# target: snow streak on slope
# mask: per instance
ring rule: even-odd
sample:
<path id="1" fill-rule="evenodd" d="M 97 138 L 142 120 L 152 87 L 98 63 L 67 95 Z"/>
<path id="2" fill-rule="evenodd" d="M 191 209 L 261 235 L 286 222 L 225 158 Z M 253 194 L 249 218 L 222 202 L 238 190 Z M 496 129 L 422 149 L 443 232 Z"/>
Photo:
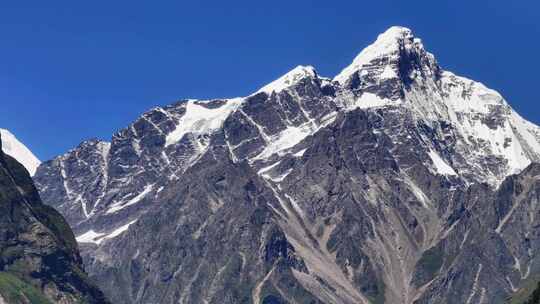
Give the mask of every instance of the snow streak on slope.
<path id="1" fill-rule="evenodd" d="M 137 195 L 129 200 L 128 202 L 121 201 L 113 204 L 110 207 L 107 211 L 108 214 L 114 213 L 127 207 L 135 204 L 142 200 L 142 199 L 152 191 L 153 187 L 153 185 L 147 185 L 142 192 Z"/>
<path id="2" fill-rule="evenodd" d="M 453 168 L 448 165 L 439 155 L 438 153 L 432 150 L 430 150 L 428 154 L 432 160 L 438 173 L 439 173 L 443 175 L 457 175 Z"/>
<path id="3" fill-rule="evenodd" d="M 321 125 L 316 125 L 311 121 L 297 127 L 292 125 L 272 138 L 271 137 L 271 141 L 261 153 L 254 158 L 254 160 L 261 159 L 265 159 L 275 154 L 280 154 L 281 152 L 291 148 L 295 146 L 307 137 L 312 135 L 320 129 L 329 124 L 333 122 L 336 116 L 334 112 L 323 118 Z"/>
<path id="4" fill-rule="evenodd" d="M 82 243 L 93 243 L 98 245 L 105 240 L 114 238 L 120 235 L 128 230 L 130 226 L 138 220 L 133 220 L 126 224 L 119 227 L 115 229 L 109 233 L 101 233 L 90 230 L 85 233 L 81 235 L 76 237 L 77 242 Z"/>
<path id="5" fill-rule="evenodd" d="M 41 164 L 38 158 L 9 131 L 4 129 L 0 129 L 1 138 L 2 142 L 2 148 L 3 152 L 19 161 L 27 170 L 33 176 L 37 168 Z"/>

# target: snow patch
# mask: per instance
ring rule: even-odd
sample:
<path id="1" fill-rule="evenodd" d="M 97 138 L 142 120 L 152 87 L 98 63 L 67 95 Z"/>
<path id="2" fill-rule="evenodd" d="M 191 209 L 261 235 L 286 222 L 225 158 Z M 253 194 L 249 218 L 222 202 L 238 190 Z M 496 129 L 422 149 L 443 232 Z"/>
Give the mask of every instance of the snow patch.
<path id="1" fill-rule="evenodd" d="M 271 140 L 269 144 L 255 159 L 264 159 L 274 154 L 279 152 L 290 148 L 294 146 L 313 133 L 312 125 L 309 123 L 297 127 L 291 126 L 281 132 Z"/>
<path id="2" fill-rule="evenodd" d="M 433 162 L 438 173 L 442 174 L 443 175 L 457 175 L 457 174 L 452 167 L 447 164 L 439 155 L 438 153 L 432 150 L 430 150 L 428 154 Z"/>
<path id="3" fill-rule="evenodd" d="M 383 71 L 379 76 L 380 79 L 391 79 L 397 77 L 397 75 L 395 71 L 392 67 L 391 65 L 387 65 Z"/>
<path id="4" fill-rule="evenodd" d="M 269 171 L 275 167 L 280 164 L 281 161 L 278 161 L 266 167 L 262 168 L 257 172 L 259 174 L 257 175 L 265 176 L 265 173 Z"/>
<path id="5" fill-rule="evenodd" d="M 365 92 L 357 99 L 356 99 L 352 107 L 353 109 L 356 108 L 366 109 L 367 108 L 380 107 L 392 105 L 398 105 L 400 101 L 393 101 L 389 99 L 383 98 L 380 97 L 372 93 Z"/>
<path id="6" fill-rule="evenodd" d="M 318 126 L 311 121 L 308 122 L 299 126 L 290 126 L 276 135 L 269 137 L 266 141 L 268 144 L 261 153 L 260 153 L 252 160 L 265 159 L 277 153 L 279 156 L 284 151 L 293 147 L 298 144 L 303 140 L 334 121 L 337 113 L 331 113 L 322 119 L 323 123 Z"/>
<path id="7" fill-rule="evenodd" d="M 136 222 L 138 220 L 136 219 L 116 229 L 106 236 L 104 239 L 109 239 L 114 238 L 120 235 L 128 230 L 130 226 Z"/>
<path id="8" fill-rule="evenodd" d="M 101 233 L 90 230 L 85 233 L 81 235 L 76 237 L 77 242 L 82 243 L 93 243 L 99 245 L 105 240 L 114 238 L 120 235 L 129 229 L 129 227 L 138 220 L 134 220 L 116 229 L 109 233 Z"/>
<path id="9" fill-rule="evenodd" d="M 0 134 L 2 145 L 2 149 L 4 153 L 14 158 L 23 165 L 32 177 L 35 173 L 37 168 L 40 164 L 40 160 L 23 144 L 10 132 L 4 129 L 0 129 Z"/>
<path id="10" fill-rule="evenodd" d="M 302 157 L 307 150 L 307 148 L 303 149 L 293 154 L 293 156 L 298 158 Z"/>
<path id="11" fill-rule="evenodd" d="M 204 135 L 211 134 L 221 128 L 225 119 L 229 116 L 231 112 L 235 111 L 243 101 L 243 98 L 236 98 L 227 100 L 225 104 L 217 108 L 208 108 L 200 104 L 202 101 L 190 100 L 186 102 L 186 113 L 181 117 L 176 129 L 167 135 L 165 147 L 176 143 L 182 139 L 188 133 L 195 135 Z"/>
<path id="12" fill-rule="evenodd" d="M 154 184 L 145 186 L 144 190 L 136 196 L 131 199 L 127 202 L 125 203 L 122 201 L 112 204 L 110 208 L 106 212 L 107 214 L 111 214 L 123 209 L 127 207 L 135 204 L 142 200 L 144 197 L 152 191 Z"/>
<path id="13" fill-rule="evenodd" d="M 93 243 L 98 244 L 102 241 L 99 240 L 106 234 L 104 233 L 98 233 L 92 230 L 90 230 L 85 233 L 81 235 L 76 237 L 77 242 L 82 243 Z"/>
<path id="14" fill-rule="evenodd" d="M 293 170 L 293 168 L 290 168 L 285 171 L 285 172 L 278 176 L 274 177 L 271 178 L 272 181 L 278 183 L 283 181 Z"/>
<path id="15" fill-rule="evenodd" d="M 278 183 L 284 180 L 286 176 L 290 174 L 291 173 L 293 169 L 291 168 L 288 169 L 284 172 L 278 176 L 271 176 L 271 175 L 267 173 L 272 170 L 274 168 L 281 163 L 281 161 L 277 161 L 277 162 L 273 164 L 263 168 L 258 171 L 258 175 L 259 175 L 265 179 Z"/>

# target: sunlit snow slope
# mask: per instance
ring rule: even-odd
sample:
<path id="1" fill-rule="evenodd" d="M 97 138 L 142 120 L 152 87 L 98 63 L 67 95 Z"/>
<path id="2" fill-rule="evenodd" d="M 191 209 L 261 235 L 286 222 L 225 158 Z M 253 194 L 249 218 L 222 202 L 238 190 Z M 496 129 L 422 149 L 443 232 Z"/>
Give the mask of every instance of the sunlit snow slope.
<path id="1" fill-rule="evenodd" d="M 23 144 L 10 132 L 4 129 L 0 129 L 2 144 L 2 149 L 6 154 L 11 156 L 21 163 L 27 170 L 33 176 L 36 170 L 40 163 L 40 160 Z"/>

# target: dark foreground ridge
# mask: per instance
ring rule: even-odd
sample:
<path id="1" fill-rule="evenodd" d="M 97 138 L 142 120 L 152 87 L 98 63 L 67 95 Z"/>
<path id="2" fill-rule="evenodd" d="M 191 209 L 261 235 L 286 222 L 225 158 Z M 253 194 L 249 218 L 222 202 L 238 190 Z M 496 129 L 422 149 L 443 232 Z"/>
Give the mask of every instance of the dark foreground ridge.
<path id="1" fill-rule="evenodd" d="M 24 167 L 12 158 L 2 153 L 0 143 L 0 303 L 15 304 L 23 303 L 38 304 L 66 304 L 77 303 L 100 304 L 108 303 L 101 292 L 89 280 L 83 269 L 82 260 L 79 254 L 76 242 L 72 232 L 67 223 L 60 214 L 51 207 L 43 204 L 29 174 Z"/>

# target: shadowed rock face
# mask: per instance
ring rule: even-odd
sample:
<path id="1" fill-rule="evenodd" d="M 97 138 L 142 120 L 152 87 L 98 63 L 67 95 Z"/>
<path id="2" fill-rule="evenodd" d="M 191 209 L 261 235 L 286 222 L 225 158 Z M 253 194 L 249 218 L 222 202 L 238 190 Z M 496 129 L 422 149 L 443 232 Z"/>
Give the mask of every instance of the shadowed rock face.
<path id="1" fill-rule="evenodd" d="M 538 127 L 522 119 L 497 92 L 441 69 L 434 58 L 408 29 L 393 27 L 382 35 L 333 80 L 318 76 L 313 68 L 300 66 L 250 96 L 226 100 L 197 101 L 189 100 L 151 110 L 114 135 L 111 142 L 92 140 L 40 166 L 34 178 L 44 201 L 59 210 L 73 227 L 87 268 L 113 303 L 503 303 L 509 295 L 540 274 L 537 258 L 537 180 L 540 148 Z"/>
<path id="2" fill-rule="evenodd" d="M 0 303 L 107 303 L 102 293 L 90 283 L 83 269 L 82 262 L 73 233 L 61 215 L 51 207 L 42 203 L 29 175 L 24 167 L 12 158 L 2 153 L 0 145 Z"/>

